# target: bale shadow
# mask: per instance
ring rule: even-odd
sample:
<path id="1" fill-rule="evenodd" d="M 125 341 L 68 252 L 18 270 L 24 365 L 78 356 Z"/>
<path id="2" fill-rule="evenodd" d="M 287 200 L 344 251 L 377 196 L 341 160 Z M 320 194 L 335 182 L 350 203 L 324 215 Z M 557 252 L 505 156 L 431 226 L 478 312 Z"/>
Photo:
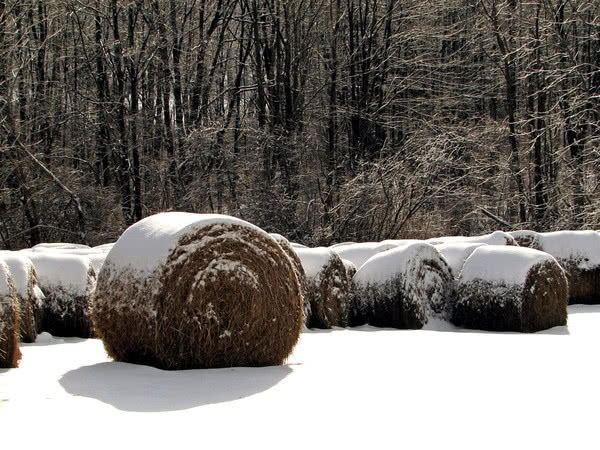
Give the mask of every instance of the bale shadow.
<path id="1" fill-rule="evenodd" d="M 19 345 L 25 346 L 40 347 L 56 345 L 63 344 L 74 344 L 84 342 L 88 339 L 76 337 L 62 337 L 54 336 L 46 332 L 43 332 L 37 336 L 36 341 L 32 343 L 22 343 Z"/>
<path id="2" fill-rule="evenodd" d="M 568 306 L 568 315 L 575 314 L 600 313 L 600 305 L 595 304 L 591 305 L 587 304 L 572 304 Z"/>
<path id="3" fill-rule="evenodd" d="M 161 412 L 183 410 L 206 405 L 233 401 L 265 391 L 276 385 L 293 371 L 289 366 L 280 366 L 257 368 L 237 368 L 170 371 L 164 371 L 152 367 L 116 362 L 104 362 L 71 370 L 63 375 L 59 381 L 62 387 L 71 395 L 92 398 L 111 405 L 120 410 L 134 412 Z"/>

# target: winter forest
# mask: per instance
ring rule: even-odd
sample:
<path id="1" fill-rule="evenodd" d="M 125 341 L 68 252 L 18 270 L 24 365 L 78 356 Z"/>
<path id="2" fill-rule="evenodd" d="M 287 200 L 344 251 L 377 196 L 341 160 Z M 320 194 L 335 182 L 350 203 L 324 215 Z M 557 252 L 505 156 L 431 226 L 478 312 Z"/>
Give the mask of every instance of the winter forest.
<path id="1" fill-rule="evenodd" d="M 230 214 L 307 245 L 328 245 L 334 242 L 428 237 L 447 234 L 471 235 L 494 230 L 531 229 L 539 231 L 599 228 L 600 46 L 600 1 L 574 0 L 215 0 L 27 0 L 0 0 L 0 248 L 15 249 L 55 240 L 95 245 L 115 240 L 125 227 L 156 212 L 170 210 Z"/>

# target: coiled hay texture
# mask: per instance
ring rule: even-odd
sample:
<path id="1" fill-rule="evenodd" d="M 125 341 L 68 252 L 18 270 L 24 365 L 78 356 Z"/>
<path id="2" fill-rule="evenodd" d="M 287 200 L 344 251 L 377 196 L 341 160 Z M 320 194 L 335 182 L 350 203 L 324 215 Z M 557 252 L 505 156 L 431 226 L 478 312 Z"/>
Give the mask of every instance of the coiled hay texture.
<path id="1" fill-rule="evenodd" d="M 251 224 L 228 216 L 181 213 L 172 212 L 154 215 L 134 224 L 122 235 L 109 254 L 99 274 L 97 289 L 92 302 L 91 314 L 95 329 L 110 356 L 119 361 L 149 365 L 166 370 L 244 366 L 266 366 L 282 364 L 291 352 L 299 337 L 302 326 L 301 291 L 292 264 L 279 245 L 265 232 Z"/>
<path id="2" fill-rule="evenodd" d="M 433 317 L 449 320 L 452 314 L 453 278 L 446 261 L 431 244 L 422 243 L 410 243 L 376 255 L 367 261 L 353 277 L 354 291 L 354 298 L 352 314 L 352 325 L 368 323 L 374 326 L 407 329 L 420 329 Z"/>
<path id="3" fill-rule="evenodd" d="M 497 331 L 533 332 L 556 326 L 566 325 L 567 318 L 568 282 L 563 270 L 552 256 L 534 249 L 485 246 L 476 249 L 466 261 L 458 282 L 457 299 L 452 322 L 456 325 L 470 328 Z"/>
<path id="4" fill-rule="evenodd" d="M 43 311 L 42 330 L 56 336 L 89 338 L 93 335 L 89 314 L 89 302 L 96 285 L 96 274 L 88 257 L 80 255 L 72 255 L 50 250 L 37 252 L 25 252 L 26 256 L 30 258 L 34 265 L 37 273 L 41 289 L 45 296 L 43 303 Z"/>
<path id="5" fill-rule="evenodd" d="M 517 231 L 508 232 L 515 240 L 519 246 L 524 247 L 530 248 L 538 250 L 542 250 L 542 249 L 539 237 L 539 233 L 531 230 L 517 230 Z"/>
<path id="6" fill-rule="evenodd" d="M 428 243 L 435 245 L 439 244 L 460 242 L 473 243 L 481 243 L 491 245 L 499 245 L 516 246 L 518 245 L 515 239 L 508 233 L 500 231 L 493 231 L 495 232 L 485 235 L 468 237 L 462 236 L 452 236 L 433 238 L 427 240 Z"/>
<path id="7" fill-rule="evenodd" d="M 20 311 L 20 337 L 23 342 L 29 343 L 34 342 L 41 327 L 42 312 L 44 295 L 40 289 L 38 283 L 37 274 L 31 260 L 19 252 L 0 251 L 0 259 L 6 263 L 13 279 Z"/>
<path id="8" fill-rule="evenodd" d="M 546 233 L 537 233 L 541 250 L 554 256 L 565 271 L 569 284 L 569 303 L 596 304 L 600 304 L 600 234 L 595 231 L 558 231 Z"/>
<path id="9" fill-rule="evenodd" d="M 21 355 L 19 345 L 19 327 L 20 315 L 15 286 L 7 265 L 2 261 L 0 261 L 0 368 L 17 368 Z"/>
<path id="10" fill-rule="evenodd" d="M 310 304 L 310 315 L 306 324 L 308 328 L 328 329 L 334 326 L 347 327 L 351 296 L 351 283 L 347 275 L 346 267 L 340 257 L 329 248 L 320 247 L 318 248 L 299 248 L 295 249 L 302 263 L 307 279 L 307 285 L 305 297 Z"/>
<path id="11" fill-rule="evenodd" d="M 311 314 L 311 307 L 310 302 L 307 298 L 306 295 L 308 284 L 305 272 L 300 259 L 294 248 L 288 240 L 280 234 L 270 233 L 270 235 L 280 246 L 284 252 L 289 258 L 292 264 L 300 286 L 303 299 L 303 323 L 306 325 Z"/>

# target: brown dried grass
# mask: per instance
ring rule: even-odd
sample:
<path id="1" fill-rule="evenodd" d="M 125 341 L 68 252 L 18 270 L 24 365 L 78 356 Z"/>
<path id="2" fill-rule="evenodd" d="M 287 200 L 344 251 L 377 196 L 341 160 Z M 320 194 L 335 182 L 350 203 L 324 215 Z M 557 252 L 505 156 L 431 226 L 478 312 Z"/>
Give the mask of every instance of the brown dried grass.
<path id="1" fill-rule="evenodd" d="M 555 262 L 548 261 L 531 268 L 526 278 L 524 286 L 508 286 L 479 280 L 467 283 L 459 283 L 457 295 L 458 299 L 452 320 L 455 325 L 468 328 L 495 331 L 535 332 L 557 326 L 566 325 L 567 316 L 568 283 L 562 268 Z"/>
<path id="2" fill-rule="evenodd" d="M 286 255 L 288 256 L 292 264 L 300 286 L 303 299 L 303 323 L 307 325 L 311 312 L 311 306 L 310 301 L 306 295 L 308 287 L 308 283 L 306 275 L 300 259 L 296 252 L 288 240 L 279 235 L 270 234 L 277 242 Z"/>
<path id="3" fill-rule="evenodd" d="M 559 261 L 563 268 L 567 277 L 569 284 L 569 304 L 600 304 L 600 267 L 589 269 L 581 269 L 575 262 L 567 261 Z"/>
<path id="4" fill-rule="evenodd" d="M 537 250 L 542 250 L 541 245 L 537 232 L 530 230 L 517 230 L 519 231 L 508 232 L 514 239 L 519 246 L 524 247 L 531 248 Z"/>
<path id="5" fill-rule="evenodd" d="M 352 286 L 351 281 L 348 277 L 347 270 L 342 260 L 337 254 L 332 252 L 331 257 L 327 263 L 315 279 L 309 280 L 305 296 L 310 303 L 311 313 L 307 325 L 310 328 L 330 329 L 334 326 L 343 327 L 348 326 Z"/>
<path id="6" fill-rule="evenodd" d="M 103 340 L 107 353 L 117 361 L 145 364 L 168 370 L 241 366 L 266 366 L 283 364 L 299 338 L 302 325 L 302 298 L 298 281 L 290 260 L 275 241 L 252 229 L 235 225 L 221 225 L 202 227 L 194 233 L 182 237 L 164 265 L 148 277 L 140 280 L 131 272 L 119 272 L 108 262 L 102 269 L 92 304 L 91 313 L 96 332 Z M 216 257 L 224 257 L 240 266 L 234 273 L 227 270 L 213 271 L 211 277 L 206 270 Z M 204 238 L 211 242 L 207 245 L 193 247 Z M 240 239 L 233 239 L 224 233 L 224 229 L 237 235 Z M 248 273 L 254 274 L 257 284 Z"/>

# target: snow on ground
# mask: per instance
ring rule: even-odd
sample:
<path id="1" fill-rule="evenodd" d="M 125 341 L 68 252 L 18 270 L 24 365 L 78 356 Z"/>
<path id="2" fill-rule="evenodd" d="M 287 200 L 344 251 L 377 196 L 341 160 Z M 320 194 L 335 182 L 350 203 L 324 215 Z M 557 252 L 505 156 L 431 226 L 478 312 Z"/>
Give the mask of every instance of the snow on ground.
<path id="1" fill-rule="evenodd" d="M 99 339 L 60 339 L 43 333 L 36 344 L 22 345 L 23 357 L 20 369 L 0 370 L 0 415 L 6 448 L 68 449 L 123 448 L 239 448 L 316 449 L 329 448 L 488 449 L 577 449 L 598 448 L 597 408 L 600 403 L 600 361 L 595 356 L 600 332 L 600 306 L 569 306 L 569 325 L 534 334 L 493 333 L 454 329 L 450 324 L 428 324 L 427 330 L 395 330 L 370 328 L 304 332 L 287 366 L 278 367 L 199 370 L 167 372 L 144 366 L 110 362 Z"/>

